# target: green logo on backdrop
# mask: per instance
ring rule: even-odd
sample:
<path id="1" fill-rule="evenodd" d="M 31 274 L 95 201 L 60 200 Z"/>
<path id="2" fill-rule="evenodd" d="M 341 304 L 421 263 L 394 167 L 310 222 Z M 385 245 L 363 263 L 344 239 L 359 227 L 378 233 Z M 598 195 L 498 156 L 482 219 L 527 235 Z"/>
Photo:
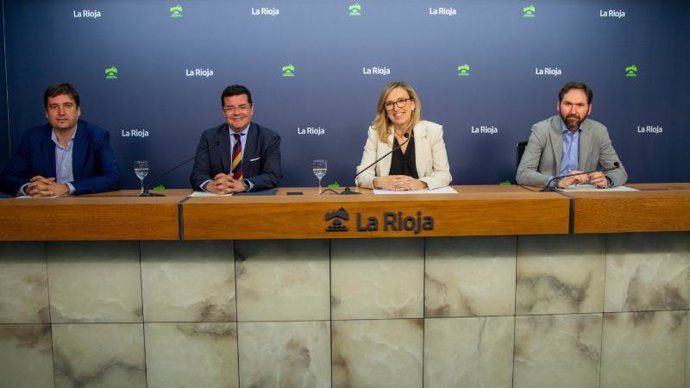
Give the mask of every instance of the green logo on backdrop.
<path id="1" fill-rule="evenodd" d="M 170 17 L 173 18 L 178 18 L 182 17 L 183 7 L 180 5 L 178 4 L 170 8 Z"/>
<path id="2" fill-rule="evenodd" d="M 528 5 L 530 6 L 523 7 L 523 17 L 535 17 L 536 7 L 535 9 L 534 5 Z"/>
<path id="3" fill-rule="evenodd" d="M 295 66 L 291 64 L 289 64 L 282 67 L 282 76 L 285 77 L 294 77 L 295 75 Z"/>
<path id="4" fill-rule="evenodd" d="M 638 69 L 636 65 L 630 65 L 625 68 L 625 76 L 628 77 L 637 77 L 638 73 Z"/>
<path id="5" fill-rule="evenodd" d="M 458 76 L 469 76 L 470 74 L 470 67 L 468 64 L 465 64 L 457 66 Z"/>
<path id="6" fill-rule="evenodd" d="M 105 69 L 105 79 L 108 80 L 114 80 L 118 79 L 118 69 L 114 66 L 110 67 Z"/>
<path id="7" fill-rule="evenodd" d="M 351 5 L 348 7 L 349 11 L 349 16 L 361 16 L 361 12 L 362 6 L 358 3 L 354 3 L 356 4 Z"/>

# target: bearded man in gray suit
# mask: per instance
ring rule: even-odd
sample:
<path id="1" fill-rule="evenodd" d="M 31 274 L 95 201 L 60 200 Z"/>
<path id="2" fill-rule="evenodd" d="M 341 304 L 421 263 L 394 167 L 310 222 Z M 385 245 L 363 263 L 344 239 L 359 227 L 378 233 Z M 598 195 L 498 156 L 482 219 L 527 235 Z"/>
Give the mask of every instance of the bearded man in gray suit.
<path id="1" fill-rule="evenodd" d="M 569 82 L 560 91 L 557 106 L 559 114 L 537 123 L 533 125 L 528 143 L 517 170 L 516 178 L 517 184 L 548 186 L 552 188 L 561 188 L 576 184 L 592 184 L 599 188 L 613 187 L 625 184 L 627 180 L 627 174 L 613 147 L 606 127 L 598 122 L 587 118 L 591 112 L 593 93 L 585 83 Z M 573 175 L 562 179 L 554 179 L 554 176 Z"/>

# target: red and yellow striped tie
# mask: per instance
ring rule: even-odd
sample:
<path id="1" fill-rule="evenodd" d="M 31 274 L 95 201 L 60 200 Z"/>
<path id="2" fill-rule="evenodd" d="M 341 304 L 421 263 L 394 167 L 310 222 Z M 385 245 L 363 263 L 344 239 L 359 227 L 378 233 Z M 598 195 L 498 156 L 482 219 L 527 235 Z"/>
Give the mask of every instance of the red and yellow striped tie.
<path id="1" fill-rule="evenodd" d="M 235 141 L 232 153 L 231 168 L 232 173 L 234 179 L 239 180 L 243 180 L 242 159 L 242 151 L 241 134 L 233 134 Z"/>

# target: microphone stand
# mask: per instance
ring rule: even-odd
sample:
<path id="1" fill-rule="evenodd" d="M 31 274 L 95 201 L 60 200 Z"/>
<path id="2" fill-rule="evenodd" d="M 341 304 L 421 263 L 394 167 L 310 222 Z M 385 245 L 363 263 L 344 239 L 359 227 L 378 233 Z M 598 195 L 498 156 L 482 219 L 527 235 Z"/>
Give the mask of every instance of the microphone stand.
<path id="1" fill-rule="evenodd" d="M 410 133 L 406 132 L 403 136 L 407 139 L 401 143 L 366 167 L 358 172 L 353 178 L 354 180 L 365 171 L 375 165 L 383 159 L 402 147 L 409 142 L 410 138 Z M 339 195 L 348 195 L 361 194 L 363 193 L 352 191 L 349 185 Z"/>
<path id="2" fill-rule="evenodd" d="M 148 184 L 144 186 L 144 191 L 138 196 L 143 197 L 164 197 L 164 194 L 157 193 L 153 193 L 149 192 L 149 188 L 152 182 L 158 181 L 158 180 L 172 172 L 183 165 L 194 159 L 198 156 L 206 152 L 219 145 L 221 141 L 216 141 L 216 143 L 209 146 L 205 149 L 198 153 L 192 157 L 182 162 L 158 176 L 154 179 L 149 180 Z"/>

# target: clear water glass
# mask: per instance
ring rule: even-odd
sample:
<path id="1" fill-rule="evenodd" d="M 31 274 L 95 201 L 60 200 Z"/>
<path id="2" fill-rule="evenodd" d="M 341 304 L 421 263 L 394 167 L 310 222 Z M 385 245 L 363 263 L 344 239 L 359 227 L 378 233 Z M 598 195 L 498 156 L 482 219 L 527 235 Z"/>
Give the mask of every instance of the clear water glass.
<path id="1" fill-rule="evenodd" d="M 321 182 L 322 178 L 326 175 L 327 171 L 327 160 L 321 159 L 315 159 L 317 160 L 313 160 L 312 165 L 313 172 L 314 174 L 317 178 L 319 183 L 318 182 L 319 188 L 319 194 L 323 193 L 322 192 L 321 187 Z"/>
<path id="2" fill-rule="evenodd" d="M 140 181 L 141 189 L 141 193 L 144 193 L 144 178 L 148 175 L 149 169 L 149 165 L 148 161 L 144 160 L 139 160 L 141 161 L 134 161 L 134 171 L 136 175 Z"/>

